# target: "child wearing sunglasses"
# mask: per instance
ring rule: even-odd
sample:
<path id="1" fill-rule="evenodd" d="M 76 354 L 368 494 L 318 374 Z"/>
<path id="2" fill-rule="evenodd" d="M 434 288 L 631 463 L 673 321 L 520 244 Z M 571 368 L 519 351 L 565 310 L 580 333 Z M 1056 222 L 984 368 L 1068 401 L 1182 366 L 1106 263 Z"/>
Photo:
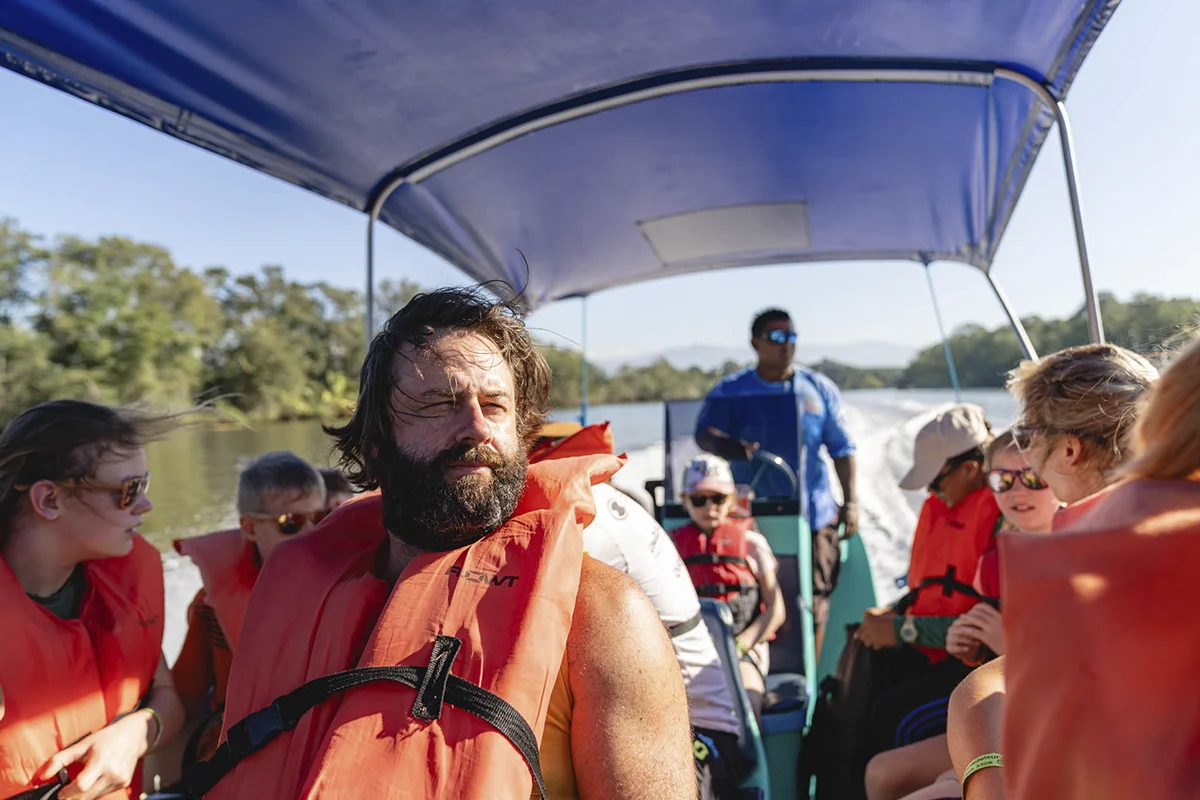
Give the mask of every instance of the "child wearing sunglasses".
<path id="1" fill-rule="evenodd" d="M 769 640 L 785 621 L 786 607 L 777 579 L 778 564 L 765 537 L 754 528 L 752 519 L 732 516 L 736 503 L 736 487 L 729 463 L 713 454 L 703 454 L 692 459 L 686 466 L 683 481 L 683 504 L 692 522 L 673 531 L 672 537 L 699 596 L 720 599 L 729 605 L 734 617 L 733 629 L 741 659 L 739 663 L 742 680 L 756 717 L 760 715 L 769 663 Z"/>
<path id="2" fill-rule="evenodd" d="M 153 417 L 84 402 L 65 400 L 41 404 L 20 414 L 0 434 L 0 702 L 0 798 L 34 792 L 41 797 L 98 798 L 135 797 L 141 792 L 141 757 L 172 738 L 183 723 L 183 711 L 163 654 L 164 588 L 161 556 L 137 531 L 152 506 L 146 494 L 149 476 L 143 444 L 166 433 L 175 424 L 171 417 Z"/>
<path id="3" fill-rule="evenodd" d="M 249 598 L 261 568 L 279 544 L 311 529 L 326 516 L 326 482 L 318 470 L 289 450 L 267 453 L 248 464 L 239 476 L 237 500 L 239 528 L 176 541 L 175 550 L 191 558 L 199 570 L 203 584 L 188 610 L 188 629 L 182 650 L 172 670 L 181 697 L 193 723 L 199 722 L 183 755 L 185 761 L 208 758 L 216 747 L 220 732 L 229 672 Z"/>
<path id="4" fill-rule="evenodd" d="M 1061 504 L 1030 465 L 1028 455 L 1017 447 L 1011 431 L 1006 431 L 995 438 L 985 449 L 984 467 L 986 482 L 1003 514 L 995 530 L 1020 530 L 1031 533 L 1048 533 Z M 868 800 L 930 800 L 961 797 L 961 788 L 951 766 L 947 738 L 944 734 L 877 755 L 868 765 L 866 778 Z M 979 664 L 986 650 L 999 656 L 1005 649 L 1001 613 L 989 603 L 980 602 L 950 623 L 945 639 L 947 652 L 968 664 Z M 986 597 L 1000 598 L 999 561 L 994 535 L 991 545 L 981 558 L 974 582 L 975 589 Z M 906 794 L 927 781 L 934 775 L 938 776 L 932 784 L 912 794 Z"/>

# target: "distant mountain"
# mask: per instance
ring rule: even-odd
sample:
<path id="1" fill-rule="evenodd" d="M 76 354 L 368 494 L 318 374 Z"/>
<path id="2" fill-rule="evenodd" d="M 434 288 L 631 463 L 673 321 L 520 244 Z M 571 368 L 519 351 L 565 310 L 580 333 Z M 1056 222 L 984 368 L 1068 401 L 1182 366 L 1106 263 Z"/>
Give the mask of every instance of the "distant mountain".
<path id="1" fill-rule="evenodd" d="M 828 360 L 855 367 L 903 367 L 913 359 L 920 348 L 891 342 L 865 340 L 839 344 L 799 343 L 797 347 L 797 359 L 805 364 Z M 653 353 L 593 359 L 599 366 L 610 371 L 625 365 L 636 367 L 644 366 L 664 358 L 673 366 L 680 369 L 697 366 L 707 369 L 717 368 L 727 361 L 749 363 L 755 357 L 747 344 L 739 346 L 697 345 L 676 347 Z"/>

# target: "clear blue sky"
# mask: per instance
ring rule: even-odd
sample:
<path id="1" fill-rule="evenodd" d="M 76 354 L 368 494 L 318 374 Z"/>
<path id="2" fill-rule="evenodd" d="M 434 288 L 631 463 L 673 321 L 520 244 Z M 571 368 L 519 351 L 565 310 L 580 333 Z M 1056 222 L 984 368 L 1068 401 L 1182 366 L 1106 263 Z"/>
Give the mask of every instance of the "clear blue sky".
<path id="1" fill-rule="evenodd" d="M 26 228 L 42 234 L 123 235 L 168 246 L 180 264 L 198 268 L 218 264 L 241 273 L 276 262 L 294 279 L 361 285 L 365 216 L 0 69 L 0 216 L 14 217 Z M 1200 217 L 1200 97 L 1195 70 L 1200 4 L 1190 0 L 1125 0 L 1094 50 L 1067 100 L 1074 127 L 1094 273 L 1099 288 L 1126 297 L 1137 292 L 1200 296 L 1196 247 L 1190 236 Z M 762 306 L 779 304 L 791 308 L 803 340 L 822 343 L 876 339 L 919 345 L 936 340 L 937 333 L 921 268 L 911 264 L 856 263 L 725 271 L 660 281 L 601 293 L 590 300 L 590 354 L 609 358 L 692 344 L 730 345 L 745 342 L 749 318 Z M 1050 136 L 998 254 L 994 270 L 1021 314 L 1065 315 L 1083 303 L 1056 133 Z M 997 325 L 1004 319 L 983 278 L 970 267 L 934 266 L 943 312 L 950 327 L 969 322 Z M 463 274 L 390 229 L 379 226 L 380 277 L 404 277 L 426 285 L 466 284 Z M 579 301 L 564 301 L 534 313 L 531 324 L 563 344 L 580 341 Z"/>

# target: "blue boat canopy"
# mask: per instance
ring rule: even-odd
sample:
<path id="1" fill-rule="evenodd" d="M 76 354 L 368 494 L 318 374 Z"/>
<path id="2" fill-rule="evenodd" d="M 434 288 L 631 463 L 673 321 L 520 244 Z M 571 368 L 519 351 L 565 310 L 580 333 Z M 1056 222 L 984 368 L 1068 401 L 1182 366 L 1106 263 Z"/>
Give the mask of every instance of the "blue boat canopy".
<path id="1" fill-rule="evenodd" d="M 355 0 L 9 0 L 0 4 L 0 51 L 8 68 L 291 183 L 372 214 L 482 281 L 501 279 L 524 288 L 528 307 L 637 281 L 715 268 L 790 262 L 856 259 L 951 260 L 987 270 L 1060 101 L 1117 4 L 1117 0 L 630 0 L 407 3 Z"/>

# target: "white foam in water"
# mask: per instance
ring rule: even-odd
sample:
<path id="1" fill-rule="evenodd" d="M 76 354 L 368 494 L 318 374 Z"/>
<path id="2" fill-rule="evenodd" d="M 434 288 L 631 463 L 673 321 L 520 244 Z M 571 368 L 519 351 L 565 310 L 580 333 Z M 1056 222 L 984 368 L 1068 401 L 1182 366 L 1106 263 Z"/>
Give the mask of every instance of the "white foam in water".
<path id="1" fill-rule="evenodd" d="M 906 573 L 913 530 L 924 492 L 902 492 L 897 483 L 910 466 L 913 437 L 934 410 L 947 405 L 945 393 L 928 393 L 918 396 L 891 393 L 851 393 L 846 394 L 844 404 L 848 425 L 858 448 L 857 469 L 861 533 L 872 567 L 879 602 L 889 602 L 902 594 L 896 580 Z M 171 663 L 178 656 L 186 630 L 186 609 L 200 586 L 199 574 L 189 559 L 172 552 L 163 555 L 166 584 L 166 628 L 163 650 Z M 648 505 L 650 501 L 643 482 L 663 478 L 664 446 L 660 443 L 628 452 L 628 463 L 613 480 L 614 485 Z M 983 402 L 992 416 L 1008 416 L 1010 399 L 997 392 L 995 397 L 966 399 Z"/>

